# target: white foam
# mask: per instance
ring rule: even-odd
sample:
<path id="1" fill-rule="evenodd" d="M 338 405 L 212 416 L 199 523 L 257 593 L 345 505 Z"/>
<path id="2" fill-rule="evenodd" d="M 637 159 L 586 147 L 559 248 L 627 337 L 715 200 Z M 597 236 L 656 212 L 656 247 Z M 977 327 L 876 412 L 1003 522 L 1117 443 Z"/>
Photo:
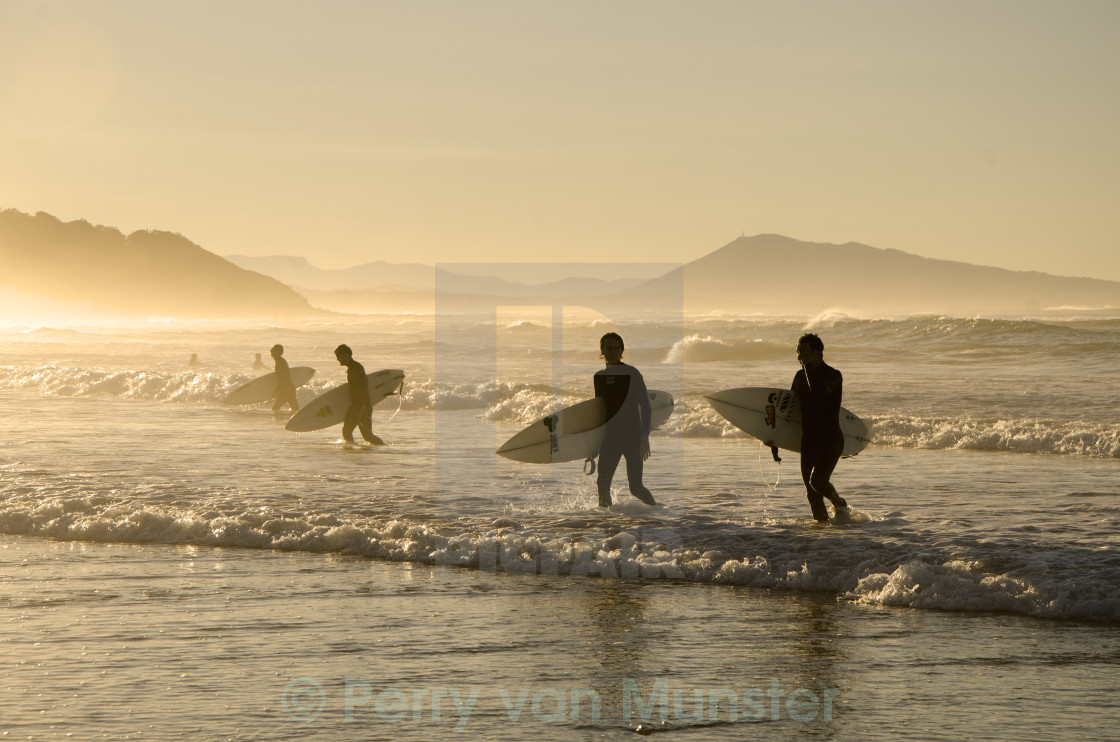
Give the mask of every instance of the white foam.
<path id="1" fill-rule="evenodd" d="M 364 555 L 373 558 L 552 576 L 597 577 L 607 579 L 672 579 L 831 593 L 865 604 L 968 611 L 1005 611 L 1050 618 L 1083 618 L 1120 622 L 1120 597 L 1113 588 L 1118 571 L 1080 570 L 1057 563 L 1026 567 L 990 569 L 977 559 L 916 557 L 899 563 L 896 557 L 911 547 L 843 535 L 843 529 L 782 527 L 787 533 L 736 530 L 720 548 L 697 549 L 688 542 L 696 537 L 711 539 L 711 525 L 697 531 L 642 520 L 647 516 L 672 517 L 668 511 L 628 500 L 604 515 L 609 523 L 620 517 L 638 520 L 609 535 L 594 526 L 572 531 L 537 530 L 511 518 L 498 518 L 485 525 L 436 526 L 401 519 L 290 512 L 268 507 L 177 508 L 102 497 L 9 498 L 0 508 L 0 531 L 74 540 L 165 543 Z M 1030 554 L 1020 554 L 1025 565 L 1031 562 Z"/>
<path id="2" fill-rule="evenodd" d="M 1008 415 L 1001 418 L 926 415 L 892 411 L 878 416 L 864 416 L 872 428 L 873 445 L 902 448 L 955 449 L 1120 458 L 1120 428 L 1111 423 L 1065 418 Z M 218 404 L 233 390 L 253 377 L 243 373 L 189 370 L 77 368 L 58 365 L 30 367 L 0 366 L 0 389 L 35 389 L 48 396 L 100 397 L 195 404 Z M 584 398 L 584 390 L 560 390 L 547 385 L 502 382 L 464 383 L 437 381 L 432 378 L 406 377 L 403 393 L 398 401 L 403 410 L 476 410 L 484 421 L 528 424 Z M 749 438 L 718 414 L 699 394 L 673 391 L 677 404 L 671 417 L 655 434 L 696 438 Z M 302 403 L 336 385 L 339 380 L 317 377 L 296 392 Z"/>
<path id="3" fill-rule="evenodd" d="M 728 361 L 769 360 L 790 356 L 788 343 L 767 342 L 759 339 L 745 342 L 731 342 L 708 335 L 689 335 L 673 344 L 665 355 L 663 362 L 671 364 L 686 363 L 706 363 Z"/>

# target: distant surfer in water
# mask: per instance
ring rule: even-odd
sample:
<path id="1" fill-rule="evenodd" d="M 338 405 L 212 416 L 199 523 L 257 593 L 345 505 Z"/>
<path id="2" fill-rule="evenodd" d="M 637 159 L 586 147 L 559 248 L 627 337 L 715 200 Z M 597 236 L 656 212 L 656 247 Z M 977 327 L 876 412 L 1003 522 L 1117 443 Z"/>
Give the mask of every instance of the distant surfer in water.
<path id="1" fill-rule="evenodd" d="M 843 450 L 844 442 L 839 423 L 843 381 L 841 372 L 823 362 L 824 343 L 815 333 L 806 333 L 799 338 L 797 346 L 797 358 L 803 368 L 795 375 L 791 388 L 800 400 L 802 421 L 801 470 L 813 516 L 818 521 L 829 521 L 828 511 L 823 501 L 826 497 L 835 507 L 837 516 L 847 515 L 847 504 L 829 480 Z"/>
<path id="2" fill-rule="evenodd" d="M 253 370 L 262 370 L 266 367 L 261 358 L 261 353 L 256 353 L 252 367 Z"/>
<path id="3" fill-rule="evenodd" d="M 628 482 L 631 494 L 648 505 L 656 505 L 653 495 L 642 483 L 644 462 L 650 455 L 651 404 L 643 377 L 637 369 L 621 361 L 625 344 L 619 334 L 610 331 L 602 337 L 600 343 L 601 354 L 607 366 L 594 375 L 595 396 L 604 398 L 607 416 L 606 433 L 600 452 L 597 484 L 600 507 L 609 507 L 612 503 L 610 491 L 612 479 L 621 458 L 625 456 Z"/>
<path id="4" fill-rule="evenodd" d="M 348 443 L 354 443 L 353 431 L 356 426 L 366 441 L 372 444 L 381 445 L 384 441 L 372 433 L 372 406 L 369 391 L 368 381 L 364 367 L 353 358 L 352 351 L 346 344 L 336 347 L 335 355 L 340 365 L 347 367 L 347 380 L 350 398 L 342 429 L 343 437 Z"/>
<path id="5" fill-rule="evenodd" d="M 275 394 L 275 400 L 272 410 L 279 411 L 286 403 L 292 412 L 297 412 L 299 408 L 294 385 L 292 381 L 289 365 L 283 357 L 283 345 L 277 344 L 271 348 L 270 352 L 275 362 L 275 371 L 277 378 L 277 386 Z"/>

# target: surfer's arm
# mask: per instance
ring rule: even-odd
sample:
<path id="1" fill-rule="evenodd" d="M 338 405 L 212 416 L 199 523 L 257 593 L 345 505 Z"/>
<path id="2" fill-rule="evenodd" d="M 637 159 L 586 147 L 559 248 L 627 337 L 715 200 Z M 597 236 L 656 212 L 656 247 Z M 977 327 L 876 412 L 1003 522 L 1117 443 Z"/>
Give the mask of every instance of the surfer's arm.
<path id="1" fill-rule="evenodd" d="M 802 395 L 809 395 L 822 402 L 831 396 L 841 394 L 842 384 L 842 375 L 838 370 L 830 369 L 831 373 L 822 368 L 814 368 L 806 366 L 795 376 L 791 389 Z"/>
<path id="2" fill-rule="evenodd" d="M 842 381 L 842 374 L 836 369 L 822 365 L 815 368 L 805 367 L 806 383 L 813 392 L 823 397 L 840 392 Z"/>
<path id="3" fill-rule="evenodd" d="M 646 442 L 646 451 L 643 457 L 648 457 L 648 441 L 651 429 L 652 415 L 652 410 L 648 391 L 643 378 L 640 373 L 635 370 L 632 378 L 632 382 L 636 381 L 636 388 L 631 388 L 631 393 L 637 393 L 641 420 L 643 440 Z"/>
<path id="4" fill-rule="evenodd" d="M 631 390 L 639 392 L 639 407 L 642 429 L 642 439 L 639 447 L 639 451 L 642 461 L 647 460 L 651 454 L 651 449 L 649 440 L 652 418 L 652 409 L 647 388 L 640 373 L 635 370 L 634 375 L 637 382 L 637 390 Z"/>

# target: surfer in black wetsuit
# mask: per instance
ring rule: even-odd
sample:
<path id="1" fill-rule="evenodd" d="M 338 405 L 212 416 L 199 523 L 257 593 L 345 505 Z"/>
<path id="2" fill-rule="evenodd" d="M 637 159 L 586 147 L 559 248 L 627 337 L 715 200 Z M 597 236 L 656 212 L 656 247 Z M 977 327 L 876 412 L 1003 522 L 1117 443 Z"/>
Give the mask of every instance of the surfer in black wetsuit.
<path id="1" fill-rule="evenodd" d="M 270 353 L 275 362 L 275 372 L 277 376 L 277 386 L 275 394 L 275 402 L 272 409 L 278 412 L 286 403 L 292 412 L 297 412 L 299 408 L 294 385 L 292 381 L 289 365 L 286 360 L 282 357 L 284 350 L 282 345 L 276 344 L 271 348 Z"/>
<path id="2" fill-rule="evenodd" d="M 823 362 L 823 342 L 816 334 L 808 333 L 798 339 L 797 357 L 803 368 L 795 376 L 791 387 L 800 400 L 803 431 L 801 445 L 801 470 L 813 516 L 818 521 L 829 521 L 828 511 L 824 503 L 825 498 L 832 502 L 838 516 L 848 513 L 847 504 L 829 480 L 843 450 L 844 442 L 839 423 L 839 414 L 842 396 L 842 373 Z"/>
<path id="3" fill-rule="evenodd" d="M 366 441 L 376 445 L 384 444 L 384 441 L 372 433 L 372 407 L 369 391 L 368 381 L 364 367 L 353 358 L 352 351 L 346 344 L 337 347 L 335 351 L 336 358 L 341 365 L 347 367 L 347 379 L 350 398 L 342 429 L 343 437 L 348 443 L 354 443 L 353 431 L 356 426 Z"/>
<path id="4" fill-rule="evenodd" d="M 612 479 L 621 458 L 625 456 L 628 482 L 631 494 L 648 505 L 656 505 L 653 495 L 642 483 L 644 460 L 650 456 L 649 436 L 651 423 L 651 409 L 649 397 L 642 374 L 635 368 L 621 361 L 625 345 L 620 335 L 613 332 L 604 335 L 600 342 L 601 354 L 607 366 L 594 375 L 595 396 L 605 398 L 607 419 L 606 432 L 600 452 L 597 484 L 600 507 L 609 507 L 612 503 L 610 491 Z"/>

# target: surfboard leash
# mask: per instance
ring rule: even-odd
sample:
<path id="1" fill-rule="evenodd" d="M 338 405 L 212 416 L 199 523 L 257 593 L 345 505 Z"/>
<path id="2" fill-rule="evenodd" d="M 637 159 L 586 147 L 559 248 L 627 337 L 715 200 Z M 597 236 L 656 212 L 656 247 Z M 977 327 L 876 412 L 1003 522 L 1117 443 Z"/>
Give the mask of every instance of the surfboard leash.
<path id="1" fill-rule="evenodd" d="M 767 447 L 765 443 L 760 440 L 758 452 L 758 463 L 760 478 L 770 491 L 776 491 L 780 482 L 780 464 L 781 460 L 774 451 L 773 457 L 775 461 L 777 474 L 777 478 L 772 485 L 768 482 L 763 471 L 762 462 L 763 457 L 762 452 L 764 447 Z"/>
<path id="2" fill-rule="evenodd" d="M 400 385 L 397 390 L 396 393 L 398 397 L 398 408 L 393 414 L 386 422 L 387 423 L 392 421 L 401 410 L 403 405 L 403 393 L 404 381 L 402 380 Z"/>

